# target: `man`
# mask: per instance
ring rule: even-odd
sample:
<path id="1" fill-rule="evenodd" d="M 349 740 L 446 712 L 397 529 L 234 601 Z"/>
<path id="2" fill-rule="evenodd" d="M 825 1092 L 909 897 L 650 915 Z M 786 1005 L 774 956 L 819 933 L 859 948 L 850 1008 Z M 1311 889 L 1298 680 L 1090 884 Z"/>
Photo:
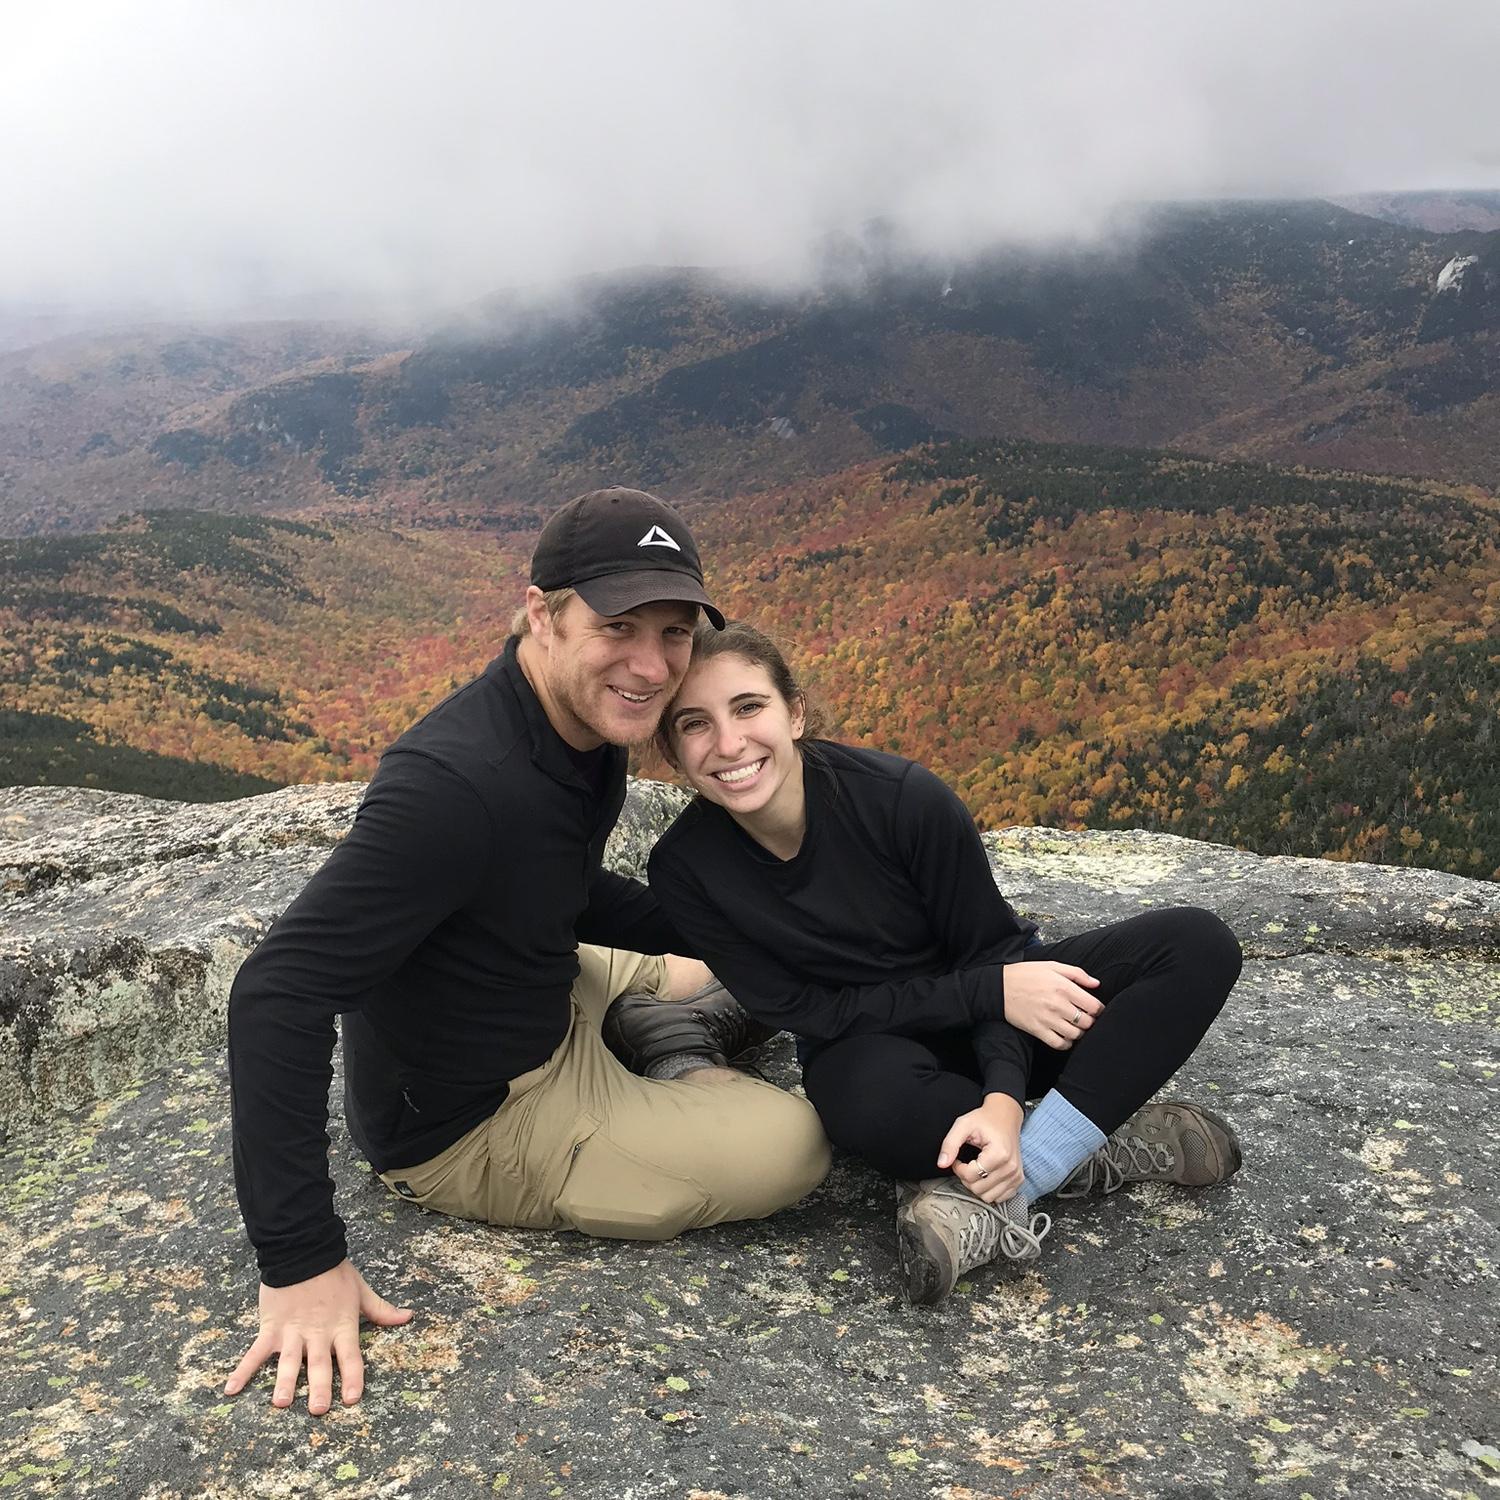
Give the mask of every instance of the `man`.
<path id="1" fill-rule="evenodd" d="M 273 1354 L 280 1354 L 272 1403 L 290 1406 L 305 1362 L 311 1413 L 328 1410 L 335 1361 L 345 1404 L 362 1394 L 359 1316 L 386 1327 L 410 1319 L 370 1290 L 349 1259 L 327 1168 L 327 1102 L 335 1017 L 342 1014 L 349 1130 L 391 1191 L 435 1210 L 501 1224 L 651 1239 L 726 1220 L 764 1216 L 803 1197 L 827 1171 L 827 1142 L 805 1102 L 723 1066 L 745 1044 L 744 1018 L 701 963 L 674 955 L 683 946 L 644 886 L 601 869 L 602 848 L 624 802 L 625 746 L 649 739 L 685 672 L 699 608 L 721 629 L 724 619 L 706 595 L 697 549 L 679 515 L 652 495 L 621 488 L 591 492 L 565 505 L 545 526 L 532 560 L 531 583 L 504 654 L 399 739 L 383 758 L 349 834 L 240 970 L 230 998 L 235 1181 L 261 1271 L 260 1334 L 224 1387 L 235 1395 Z M 626 1071 L 604 1045 L 599 1027 L 610 1002 L 629 991 L 685 1003 L 646 1007 L 619 1042 L 647 1079 Z"/>

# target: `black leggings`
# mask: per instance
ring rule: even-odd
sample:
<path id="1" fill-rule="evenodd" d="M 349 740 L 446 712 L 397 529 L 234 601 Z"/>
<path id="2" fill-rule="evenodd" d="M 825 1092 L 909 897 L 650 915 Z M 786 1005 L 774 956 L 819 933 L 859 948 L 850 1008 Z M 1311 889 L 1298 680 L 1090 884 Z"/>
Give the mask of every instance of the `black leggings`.
<path id="1" fill-rule="evenodd" d="M 1033 1038 L 1027 1095 L 1036 1099 L 1054 1087 L 1107 1136 L 1153 1095 L 1191 1054 L 1222 1007 L 1241 970 L 1241 949 L 1231 930 L 1215 915 L 1197 907 L 1159 910 L 1026 951 L 1022 961 L 1052 960 L 1081 967 L 1101 982 L 1092 992 L 1106 1006 L 1069 1051 L 1058 1051 Z M 938 1147 L 957 1117 L 979 1106 L 985 1093 L 968 1032 L 945 1032 L 914 1037 L 878 1033 L 846 1038 L 822 1047 L 805 1065 L 804 1086 L 832 1141 L 894 1177 L 911 1180 L 935 1176 Z"/>

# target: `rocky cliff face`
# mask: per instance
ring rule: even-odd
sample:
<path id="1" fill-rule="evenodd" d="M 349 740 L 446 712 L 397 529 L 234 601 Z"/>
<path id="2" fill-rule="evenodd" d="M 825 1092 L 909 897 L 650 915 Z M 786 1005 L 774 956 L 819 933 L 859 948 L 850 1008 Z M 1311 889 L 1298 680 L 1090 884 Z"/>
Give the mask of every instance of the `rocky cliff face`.
<path id="1" fill-rule="evenodd" d="M 380 1291 L 419 1310 L 413 1326 L 366 1337 L 371 1390 L 360 1407 L 318 1421 L 270 1411 L 267 1384 L 228 1404 L 217 1391 L 245 1344 L 253 1278 L 229 1179 L 222 1007 L 236 964 L 349 825 L 359 787 L 302 787 L 234 803 L 189 807 L 112 794 L 55 790 L 0 792 L 0 1111 L 12 1138 L 0 1162 L 0 1339 L 9 1380 L 0 1483 L 19 1494 L 214 1495 L 847 1495 L 1209 1496 L 1476 1495 L 1499 1476 L 1494 1319 L 1500 1158 L 1494 1139 L 1500 887 L 1425 872 L 1259 857 L 1164 836 L 1012 830 L 988 838 L 998 883 L 1051 936 L 1178 901 L 1212 906 L 1241 934 L 1247 969 L 1219 1024 L 1170 1090 L 1211 1100 L 1242 1132 L 1246 1166 L 1234 1183 L 1196 1196 L 1154 1186 L 1055 1207 L 1057 1225 L 1036 1270 L 980 1272 L 941 1310 L 909 1310 L 896 1297 L 889 1185 L 848 1159 L 804 1205 L 763 1224 L 728 1226 L 665 1245 L 617 1244 L 442 1221 L 387 1198 L 333 1122 L 333 1167 L 359 1263 Z M 681 794 L 646 783 L 634 789 L 611 858 L 634 872 Z M 796 1077 L 784 1045 L 765 1064 L 779 1082 Z"/>
<path id="2" fill-rule="evenodd" d="M 0 940 L 0 1119 L 11 1129 L 111 1095 L 146 1077 L 162 1061 L 222 1045 L 228 988 L 242 960 L 350 827 L 364 785 L 344 783 L 299 787 L 232 802 L 192 806 L 130 795 L 69 788 L 0 789 L 0 889 L 6 905 Z M 649 847 L 683 802 L 683 794 L 660 783 L 637 783 L 609 848 L 614 867 L 642 877 Z"/>

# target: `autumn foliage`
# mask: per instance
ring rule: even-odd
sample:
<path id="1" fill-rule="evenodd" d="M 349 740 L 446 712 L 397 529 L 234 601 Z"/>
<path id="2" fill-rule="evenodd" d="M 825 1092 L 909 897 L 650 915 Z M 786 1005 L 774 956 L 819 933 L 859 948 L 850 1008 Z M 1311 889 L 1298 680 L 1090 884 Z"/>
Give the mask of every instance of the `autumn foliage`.
<path id="1" fill-rule="evenodd" d="M 1417 864 L 1488 877 L 1500 868 L 1500 519 L 1494 501 L 1476 489 L 1123 450 L 967 442 L 938 445 L 812 483 L 693 509 L 720 603 L 785 643 L 842 737 L 924 759 L 958 788 L 981 823 L 1151 828 L 1278 852 Z M 98 739 L 284 781 L 368 775 L 382 746 L 499 649 L 532 537 L 177 513 L 151 513 L 94 536 L 0 544 L 1 708 L 83 721 Z"/>
<path id="2" fill-rule="evenodd" d="M 956 784 L 982 823 L 1152 828 L 1281 852 L 1423 864 L 1489 876 L 1500 862 L 1500 750 L 1495 703 L 1500 700 L 1500 517 L 1487 497 L 1443 487 L 1118 450 L 957 443 L 815 488 L 731 506 L 713 554 L 734 585 L 727 605 L 791 644 L 845 736 L 923 758 Z"/>

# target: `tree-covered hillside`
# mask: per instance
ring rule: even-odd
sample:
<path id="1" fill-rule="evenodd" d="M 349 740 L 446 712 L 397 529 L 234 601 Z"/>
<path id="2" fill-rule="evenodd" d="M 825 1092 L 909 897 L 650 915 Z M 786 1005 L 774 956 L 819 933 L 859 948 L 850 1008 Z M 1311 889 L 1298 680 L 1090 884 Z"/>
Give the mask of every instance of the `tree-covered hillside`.
<path id="1" fill-rule="evenodd" d="M 982 824 L 1145 827 L 1282 852 L 1421 864 L 1484 877 L 1500 871 L 1500 510 L 1479 490 L 1133 450 L 950 441 L 810 484 L 692 508 L 721 604 L 785 641 L 843 736 L 925 759 L 957 786 Z M 0 543 L 0 711 L 51 717 L 59 766 L 77 724 L 92 742 L 283 782 L 370 774 L 382 746 L 500 649 L 534 533 L 412 532 L 347 521 L 314 524 L 182 512 L 146 514 L 94 535 Z"/>
<path id="2" fill-rule="evenodd" d="M 959 786 L 981 823 L 1153 828 L 1278 852 L 1423 864 L 1488 877 L 1500 866 L 1500 511 L 1478 491 L 1135 451 L 952 442 L 821 487 L 743 501 L 718 538 L 720 576 L 735 579 L 727 605 L 797 647 L 844 734 L 929 760 Z"/>
<path id="3" fill-rule="evenodd" d="M 369 774 L 379 751 L 449 688 L 496 652 L 518 586 L 511 548 L 466 534 L 409 536 L 374 525 L 315 525 L 255 516 L 163 511 L 128 518 L 102 533 L 0 542 L 0 709 L 33 716 L 0 775 L 52 783 L 78 758 L 81 735 L 96 784 L 146 791 L 123 783 L 147 769 L 132 755 L 111 771 L 108 757 L 125 749 L 221 769 L 237 796 L 246 790 L 234 776 L 253 776 L 278 784 Z M 152 795 L 170 796 L 165 762 L 150 769 Z"/>

